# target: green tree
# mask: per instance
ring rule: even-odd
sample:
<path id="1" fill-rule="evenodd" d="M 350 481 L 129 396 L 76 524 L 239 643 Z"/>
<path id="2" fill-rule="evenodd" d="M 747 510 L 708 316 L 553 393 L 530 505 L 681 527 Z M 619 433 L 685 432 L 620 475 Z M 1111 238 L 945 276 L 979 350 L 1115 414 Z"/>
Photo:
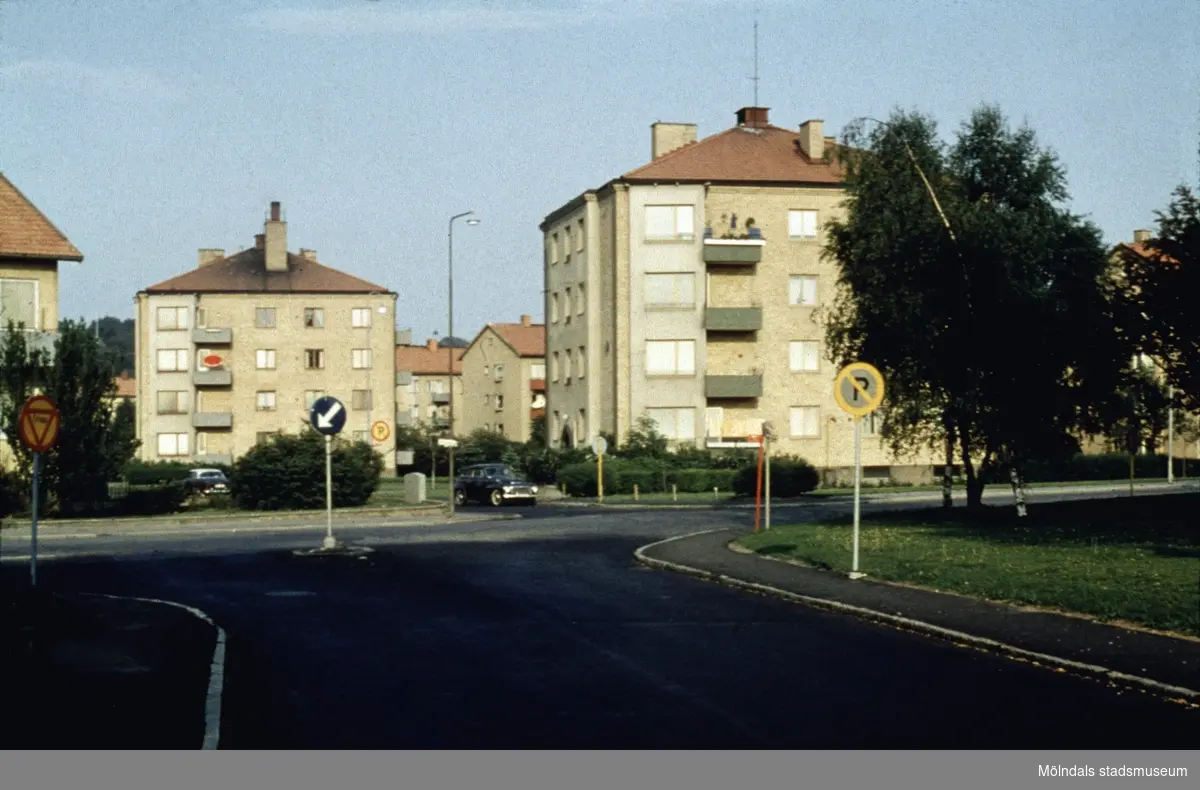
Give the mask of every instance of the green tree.
<path id="1" fill-rule="evenodd" d="M 636 420 L 634 425 L 629 431 L 625 442 L 619 448 L 610 443 L 609 452 L 624 458 L 633 459 L 662 459 L 668 455 L 668 439 L 658 431 L 656 422 L 646 414 Z"/>
<path id="2" fill-rule="evenodd" d="M 1167 388 L 1153 371 L 1138 367 L 1133 367 L 1105 407 L 1103 424 L 1104 428 L 1103 434 L 1109 441 L 1114 450 L 1120 452 L 1137 453 L 1143 450 L 1152 454 L 1156 451 L 1168 427 L 1168 411 L 1171 401 Z"/>
<path id="3" fill-rule="evenodd" d="M 837 264 L 839 292 L 828 316 L 826 335 L 830 358 L 838 364 L 860 359 L 878 366 L 886 377 L 888 393 L 881 434 L 899 456 L 925 449 L 955 447 L 967 481 L 969 507 L 981 507 L 984 481 L 997 464 L 1018 472 L 1028 462 L 1064 452 L 1071 432 L 1097 423 L 1099 406 L 1113 391 L 1124 353 L 1114 331 L 1102 278 L 1109 266 L 1098 229 L 1060 207 L 1067 198 L 1065 174 L 1054 155 L 1039 146 L 1031 129 L 1011 130 L 998 108 L 986 106 L 974 112 L 949 147 L 939 141 L 934 122 L 921 114 L 900 112 L 868 133 L 864 124 L 852 124 L 838 153 L 848 175 L 846 219 L 830 221 L 825 255 Z"/>
<path id="4" fill-rule="evenodd" d="M 231 493 L 239 508 L 266 510 L 319 508 L 325 506 L 325 438 L 307 427 L 300 435 L 282 435 L 252 448 L 234 464 L 231 477 Z M 331 465 L 333 504 L 337 507 L 353 507 L 365 505 L 377 486 L 384 462 L 365 441 L 350 442 L 340 438 L 334 438 Z"/>

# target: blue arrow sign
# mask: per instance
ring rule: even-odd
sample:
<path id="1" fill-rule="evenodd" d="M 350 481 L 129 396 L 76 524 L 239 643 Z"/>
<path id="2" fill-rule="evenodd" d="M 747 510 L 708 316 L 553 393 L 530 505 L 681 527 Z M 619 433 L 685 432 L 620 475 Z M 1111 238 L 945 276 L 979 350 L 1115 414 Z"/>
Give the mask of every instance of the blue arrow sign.
<path id="1" fill-rule="evenodd" d="M 326 435 L 334 435 L 340 433 L 344 426 L 346 419 L 346 412 L 341 401 L 331 396 L 324 396 L 315 401 L 310 412 L 310 421 L 313 427 L 320 433 Z"/>

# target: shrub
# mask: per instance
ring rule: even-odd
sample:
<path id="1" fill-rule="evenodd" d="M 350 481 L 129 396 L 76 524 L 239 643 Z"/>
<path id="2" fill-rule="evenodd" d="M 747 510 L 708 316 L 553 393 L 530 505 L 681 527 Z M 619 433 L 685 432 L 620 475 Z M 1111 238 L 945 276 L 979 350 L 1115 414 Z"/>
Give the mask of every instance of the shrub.
<path id="1" fill-rule="evenodd" d="M 694 468 L 676 470 L 667 474 L 668 484 L 675 484 L 680 492 L 694 493 L 711 492 L 714 487 L 727 493 L 733 489 L 733 481 L 738 471 L 733 469 L 721 469 Z"/>
<path id="2" fill-rule="evenodd" d="M 21 512 L 28 507 L 27 496 L 16 475 L 0 469 L 0 518 Z"/>
<path id="3" fill-rule="evenodd" d="M 588 452 L 582 449 L 560 449 L 534 448 L 526 444 L 518 451 L 519 465 L 531 482 L 542 484 L 552 484 L 559 480 L 558 474 L 560 470 L 568 466 L 587 462 Z"/>
<path id="4" fill-rule="evenodd" d="M 325 505 L 324 467 L 325 463 L 324 437 L 311 429 L 298 436 L 283 435 L 253 448 L 238 460 L 234 467 L 230 483 L 232 496 L 237 506 L 246 509 L 267 510 L 319 508 Z M 382 459 L 366 443 L 335 440 L 332 459 L 333 504 L 338 507 L 364 506 L 377 486 L 383 465 Z"/>
<path id="5" fill-rule="evenodd" d="M 177 480 L 144 488 L 132 489 L 122 497 L 110 502 L 107 509 L 108 514 L 114 516 L 153 515 L 174 513 L 180 510 L 187 496 L 187 490 L 182 481 Z"/>
<path id="6" fill-rule="evenodd" d="M 558 484 L 565 487 L 566 493 L 571 496 L 590 497 L 597 497 L 597 471 L 595 462 L 584 462 L 565 465 L 558 469 L 556 479 Z M 617 479 L 611 463 L 604 463 L 604 474 L 605 492 L 610 493 L 615 493 Z"/>
<path id="7" fill-rule="evenodd" d="M 162 484 L 178 480 L 186 480 L 192 468 L 212 468 L 221 469 L 228 476 L 231 471 L 231 467 L 221 464 L 202 464 L 175 462 L 176 461 L 149 462 L 133 459 L 126 463 L 122 471 L 122 476 L 129 485 L 138 486 Z"/>
<path id="8" fill-rule="evenodd" d="M 818 472 L 805 460 L 797 456 L 780 455 L 771 457 L 771 497 L 795 497 L 815 489 L 819 482 Z M 746 466 L 736 471 L 733 481 L 733 488 L 736 493 L 743 496 L 755 496 L 757 487 L 757 464 Z"/>

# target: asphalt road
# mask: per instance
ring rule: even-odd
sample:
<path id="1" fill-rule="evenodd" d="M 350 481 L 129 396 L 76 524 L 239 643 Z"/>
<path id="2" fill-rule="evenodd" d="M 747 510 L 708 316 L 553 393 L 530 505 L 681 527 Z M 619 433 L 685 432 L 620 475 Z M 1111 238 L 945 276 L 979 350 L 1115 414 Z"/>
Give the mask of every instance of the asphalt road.
<path id="1" fill-rule="evenodd" d="M 290 549 L 318 545 L 320 533 L 198 534 L 173 538 L 125 536 L 55 542 L 41 572 L 45 583 L 68 589 L 160 597 L 199 606 L 226 628 L 229 638 L 221 748 L 1136 748 L 1193 747 L 1196 713 L 1159 700 L 875 625 L 644 568 L 634 563 L 632 551 L 657 537 L 747 522 L 747 511 L 571 511 L 539 506 L 531 519 L 424 527 L 339 529 L 341 539 L 375 549 L 368 559 L 296 557 Z M 831 502 L 810 508 L 811 515 L 839 508 Z M 5 554 L 22 550 L 9 540 Z"/>

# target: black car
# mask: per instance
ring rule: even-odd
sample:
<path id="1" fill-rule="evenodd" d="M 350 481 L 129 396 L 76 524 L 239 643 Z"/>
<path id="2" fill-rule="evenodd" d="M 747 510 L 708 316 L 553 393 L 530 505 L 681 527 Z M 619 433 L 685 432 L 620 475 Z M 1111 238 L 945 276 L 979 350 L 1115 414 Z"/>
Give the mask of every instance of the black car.
<path id="1" fill-rule="evenodd" d="M 454 480 L 454 500 L 456 505 L 461 505 L 471 501 L 489 503 L 494 506 L 499 506 L 508 501 L 517 500 L 532 504 L 536 504 L 537 486 L 531 484 L 506 464 L 483 464 L 464 467 Z"/>
<path id="2" fill-rule="evenodd" d="M 229 494 L 229 482 L 223 471 L 218 469 L 196 468 L 189 471 L 189 475 L 185 482 L 185 486 L 190 493 L 199 495 L 220 494 Z"/>

